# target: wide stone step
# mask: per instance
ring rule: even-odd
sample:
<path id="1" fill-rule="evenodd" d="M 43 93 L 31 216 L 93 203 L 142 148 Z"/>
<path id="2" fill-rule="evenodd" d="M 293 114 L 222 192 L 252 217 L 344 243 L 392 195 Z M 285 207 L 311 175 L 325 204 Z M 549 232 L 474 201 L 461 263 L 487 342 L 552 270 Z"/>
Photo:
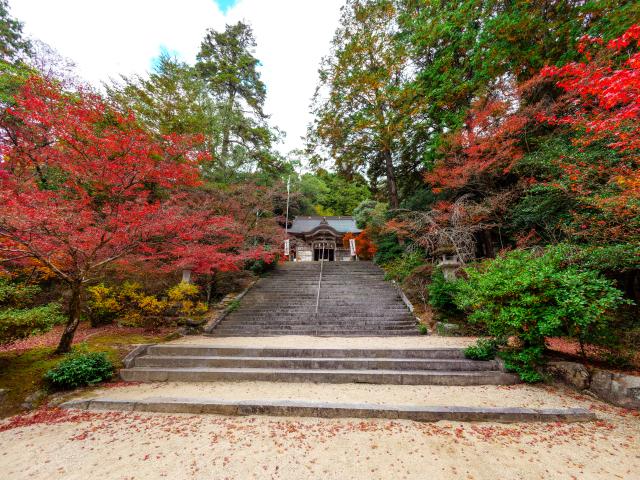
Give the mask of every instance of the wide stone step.
<path id="1" fill-rule="evenodd" d="M 226 321 L 224 326 L 256 326 L 260 327 L 269 326 L 280 325 L 284 327 L 298 326 L 335 327 L 339 328 L 353 326 L 365 327 L 370 326 L 390 326 L 412 328 L 416 327 L 416 323 L 413 319 L 399 320 L 388 320 L 390 321 L 374 320 L 370 321 L 349 319 L 342 321 L 334 319 L 312 320 L 306 320 L 294 319 L 284 320 L 280 318 L 268 319 L 233 318 Z"/>
<path id="2" fill-rule="evenodd" d="M 366 328 L 360 329 L 339 329 L 335 328 L 327 329 L 314 328 L 295 330 L 290 330 L 278 328 L 265 328 L 240 328 L 215 330 L 214 333 L 204 335 L 232 337 L 261 336 L 285 336 L 289 335 L 302 336 L 337 337 L 351 337 L 410 336 L 419 335 L 418 329 L 395 329 L 391 330 Z"/>
<path id="3" fill-rule="evenodd" d="M 246 381 L 292 382 L 335 383 L 401 384 L 406 385 L 500 385 L 518 383 L 518 377 L 513 374 L 496 371 L 464 371 L 384 370 L 346 370 L 255 368 L 177 368 L 135 367 L 119 371 L 124 381 L 151 382 L 173 381 L 178 382 Z"/>
<path id="4" fill-rule="evenodd" d="M 412 321 L 415 325 L 415 320 L 406 312 L 402 314 L 378 315 L 352 315 L 321 313 L 317 315 L 306 313 L 297 313 L 277 314 L 243 313 L 229 315 L 225 323 L 235 320 L 244 320 L 269 321 L 278 320 L 283 322 L 318 323 L 323 322 L 346 323 L 353 321 L 361 321 L 369 323 L 407 321 Z"/>
<path id="5" fill-rule="evenodd" d="M 339 332 L 343 330 L 347 332 L 351 331 L 372 329 L 370 331 L 390 331 L 403 330 L 403 331 L 415 329 L 416 325 L 390 324 L 360 324 L 356 323 L 352 324 L 325 324 L 321 325 L 309 324 L 290 325 L 272 324 L 268 323 L 262 324 L 257 324 L 238 323 L 234 324 L 224 324 L 218 331 L 223 332 L 229 330 L 241 330 L 254 331 L 258 332 L 264 329 L 274 329 L 287 331 L 291 334 L 304 331 L 304 332 L 322 330 Z"/>
<path id="6" fill-rule="evenodd" d="M 289 328 L 285 326 L 273 325 L 275 326 L 239 326 L 221 327 L 215 330 L 216 333 L 223 334 L 230 336 L 260 336 L 289 335 L 318 335 L 328 337 L 354 336 L 359 337 L 388 335 L 412 335 L 414 331 L 417 336 L 418 332 L 417 327 L 404 327 L 400 328 L 364 326 L 354 325 L 353 328 L 337 327 L 309 326 L 305 328 Z"/>
<path id="7" fill-rule="evenodd" d="M 410 348 L 406 349 L 382 348 L 373 349 L 351 348 L 284 348 L 219 346 L 195 345 L 175 345 L 160 344 L 148 346 L 147 355 L 160 356 L 200 356 L 275 357 L 317 358 L 382 358 L 405 359 L 465 359 L 464 349 L 451 347 L 435 348 Z"/>
<path id="8" fill-rule="evenodd" d="M 283 416 L 323 418 L 371 418 L 400 419 L 427 422 L 436 422 L 442 420 L 460 422 L 496 422 L 503 423 L 526 422 L 582 422 L 595 421 L 597 417 L 594 413 L 582 408 L 550 408 L 534 409 L 518 407 L 473 407 L 451 406 L 419 406 L 335 403 L 295 401 L 252 400 L 236 401 L 194 398 L 159 397 L 135 400 L 105 398 L 73 400 L 62 404 L 62 408 L 71 409 L 130 411 L 164 413 Z"/>
<path id="9" fill-rule="evenodd" d="M 227 367 L 244 368 L 331 369 L 362 370 L 410 370 L 483 371 L 498 370 L 497 363 L 492 361 L 477 361 L 457 359 L 408 359 L 380 358 L 325 358 L 277 357 L 205 356 L 161 356 L 148 355 L 139 357 L 135 361 L 135 367 L 189 368 L 193 367 L 206 368 L 223 368 Z"/>

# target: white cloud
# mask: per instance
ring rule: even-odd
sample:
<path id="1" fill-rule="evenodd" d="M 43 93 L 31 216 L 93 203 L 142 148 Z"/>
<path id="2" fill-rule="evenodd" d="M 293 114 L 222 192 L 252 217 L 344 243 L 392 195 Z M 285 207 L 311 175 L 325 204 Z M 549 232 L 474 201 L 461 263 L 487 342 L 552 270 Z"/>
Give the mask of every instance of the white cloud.
<path id="1" fill-rule="evenodd" d="M 225 24 L 243 20 L 252 25 L 258 44 L 256 55 L 262 63 L 261 72 L 268 89 L 266 111 L 272 115 L 272 121 L 287 133 L 286 143 L 279 148 L 284 152 L 303 145 L 298 138 L 303 135 L 311 118 L 308 108 L 317 80 L 317 70 L 320 58 L 328 52 L 330 40 L 337 25 L 340 7 L 345 0 L 240 0 L 223 15 L 214 0 L 112 0 L 108 2 L 93 0 L 10 0 L 11 14 L 24 22 L 26 33 L 47 43 L 77 64 L 80 75 L 92 83 L 98 84 L 120 74 L 145 73 L 162 47 L 179 54 L 185 60 L 193 63 L 206 28 L 223 29 Z"/>

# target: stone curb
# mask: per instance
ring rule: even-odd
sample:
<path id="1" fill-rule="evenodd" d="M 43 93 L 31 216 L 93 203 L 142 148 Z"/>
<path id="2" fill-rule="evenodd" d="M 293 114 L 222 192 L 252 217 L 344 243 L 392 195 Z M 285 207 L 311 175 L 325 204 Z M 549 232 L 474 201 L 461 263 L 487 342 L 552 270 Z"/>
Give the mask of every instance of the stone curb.
<path id="1" fill-rule="evenodd" d="M 145 354 L 148 348 L 155 344 L 139 344 L 130 352 L 127 355 L 123 360 L 124 368 L 130 368 L 134 366 L 135 360 L 138 357 Z"/>
<path id="2" fill-rule="evenodd" d="M 589 422 L 598 419 L 594 413 L 582 408 L 552 408 L 534 409 L 518 407 L 486 407 L 387 405 L 287 401 L 229 401 L 205 399 L 156 397 L 142 400 L 121 400 L 104 398 L 91 400 L 74 400 L 62 404 L 60 408 L 71 409 L 134 411 L 141 412 L 204 414 L 213 414 L 239 416 L 254 415 L 329 418 L 368 418 L 401 419 L 425 422 L 436 422 L 441 420 L 471 422 L 493 422 L 504 423 L 527 422 Z"/>
<path id="3" fill-rule="evenodd" d="M 205 334 L 210 334 L 218 325 L 232 310 L 232 305 L 234 302 L 238 302 L 255 286 L 259 283 L 261 279 L 260 278 L 254 282 L 250 285 L 231 301 L 229 305 L 215 318 L 206 325 L 204 329 Z"/>

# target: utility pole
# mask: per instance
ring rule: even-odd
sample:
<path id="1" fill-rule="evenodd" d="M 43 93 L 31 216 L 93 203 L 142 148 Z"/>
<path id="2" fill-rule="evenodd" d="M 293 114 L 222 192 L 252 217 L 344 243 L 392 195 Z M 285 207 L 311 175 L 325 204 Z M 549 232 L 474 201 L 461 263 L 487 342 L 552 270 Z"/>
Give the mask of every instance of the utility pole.
<path id="1" fill-rule="evenodd" d="M 289 242 L 288 235 L 288 224 L 289 214 L 290 192 L 290 175 L 288 176 L 287 185 L 287 197 L 286 210 L 285 231 L 285 242 Z M 288 248 L 289 252 L 287 256 L 287 260 L 290 260 L 290 251 Z"/>

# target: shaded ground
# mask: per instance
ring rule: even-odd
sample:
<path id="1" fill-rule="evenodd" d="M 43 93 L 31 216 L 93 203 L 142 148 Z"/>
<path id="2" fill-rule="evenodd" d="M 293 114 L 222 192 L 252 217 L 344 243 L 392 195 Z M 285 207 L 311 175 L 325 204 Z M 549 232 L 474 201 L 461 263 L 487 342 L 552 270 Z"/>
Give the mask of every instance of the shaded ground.
<path id="1" fill-rule="evenodd" d="M 585 424 L 519 424 L 511 425 L 440 422 L 432 424 L 407 421 L 298 419 L 290 418 L 199 416 L 114 412 L 42 411 L 37 418 L 14 417 L 11 423 L 0 424 L 0 461 L 5 479 L 142 479 L 153 478 L 190 479 L 431 479 L 585 479 L 633 479 L 640 468 L 640 418 L 595 401 L 591 406 L 603 420 Z"/>
<path id="2" fill-rule="evenodd" d="M 0 418 L 20 412 L 20 406 L 26 398 L 38 391 L 47 390 L 43 380 L 44 373 L 57 364 L 63 357 L 52 354 L 60 337 L 60 331 L 54 329 L 53 331 L 2 347 L 0 351 L 0 389 L 8 389 L 7 400 L 0 405 Z M 116 366 L 120 366 L 122 358 L 130 351 L 132 344 L 162 341 L 170 330 L 150 333 L 140 328 L 125 328 L 114 326 L 109 326 L 97 328 L 90 328 L 88 324 L 81 324 L 74 343 L 77 349 L 79 343 L 83 343 L 81 348 L 85 348 L 89 351 L 100 351 L 105 352 Z M 42 398 L 35 402 L 39 403 L 47 399 Z"/>

